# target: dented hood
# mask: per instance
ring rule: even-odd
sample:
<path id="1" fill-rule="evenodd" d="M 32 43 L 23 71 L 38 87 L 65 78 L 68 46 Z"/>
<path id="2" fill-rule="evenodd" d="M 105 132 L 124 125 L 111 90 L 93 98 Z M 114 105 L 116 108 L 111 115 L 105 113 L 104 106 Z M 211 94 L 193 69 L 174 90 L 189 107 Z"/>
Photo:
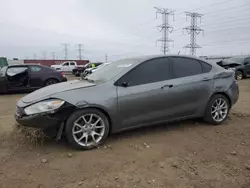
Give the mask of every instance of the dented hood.
<path id="1" fill-rule="evenodd" d="M 82 88 L 91 87 L 91 86 L 95 86 L 96 84 L 88 82 L 89 81 L 79 80 L 74 80 L 72 81 L 64 82 L 48 86 L 37 90 L 25 96 L 20 100 L 25 103 L 34 103 L 45 99 L 50 98 L 51 95 L 59 93 L 66 91 Z"/>

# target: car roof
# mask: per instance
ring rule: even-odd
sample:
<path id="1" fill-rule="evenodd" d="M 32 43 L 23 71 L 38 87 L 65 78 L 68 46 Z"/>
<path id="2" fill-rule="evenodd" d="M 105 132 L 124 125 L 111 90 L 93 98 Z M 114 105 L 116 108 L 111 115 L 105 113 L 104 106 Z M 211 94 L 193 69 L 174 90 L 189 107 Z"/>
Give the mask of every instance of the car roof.
<path id="1" fill-rule="evenodd" d="M 16 64 L 14 65 L 8 65 L 8 67 L 19 67 L 32 66 L 36 66 L 45 67 L 45 66 L 37 64 Z"/>
<path id="2" fill-rule="evenodd" d="M 134 57 L 128 58 L 123 59 L 126 60 L 132 60 L 137 61 L 138 65 L 139 64 L 145 61 L 157 58 L 170 57 L 177 57 L 190 58 L 195 59 L 200 61 L 204 61 L 208 63 L 207 61 L 200 58 L 198 58 L 194 56 L 185 55 L 173 54 L 168 54 L 166 55 L 147 55 Z"/>

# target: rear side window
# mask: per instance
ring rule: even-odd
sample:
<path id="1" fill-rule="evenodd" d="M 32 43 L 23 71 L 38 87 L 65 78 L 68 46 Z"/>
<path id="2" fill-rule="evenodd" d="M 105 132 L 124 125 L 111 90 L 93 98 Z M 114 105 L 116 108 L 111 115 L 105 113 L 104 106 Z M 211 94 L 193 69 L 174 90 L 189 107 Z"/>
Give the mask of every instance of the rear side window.
<path id="1" fill-rule="evenodd" d="M 73 62 L 71 62 L 70 65 L 75 65 L 75 63 Z"/>
<path id="2" fill-rule="evenodd" d="M 170 63 L 168 59 L 166 58 L 158 58 L 160 59 L 155 59 L 147 61 L 139 65 L 133 69 L 125 75 L 118 81 L 118 85 L 119 85 L 124 82 L 128 82 L 128 86 L 133 86 L 151 83 L 158 82 L 171 79 L 170 78 Z"/>
<path id="3" fill-rule="evenodd" d="M 172 57 L 171 59 L 172 61 L 173 73 L 176 79 L 177 78 L 178 78 L 190 76 L 201 74 L 203 73 L 203 70 L 200 62 L 197 60 L 189 58 L 179 57 Z"/>
<path id="4" fill-rule="evenodd" d="M 212 67 L 212 66 L 207 63 L 200 61 L 200 62 L 202 66 L 203 73 L 207 73 L 211 71 Z"/>
<path id="5" fill-rule="evenodd" d="M 39 72 L 42 68 L 38 66 L 31 66 L 30 68 L 31 72 Z"/>

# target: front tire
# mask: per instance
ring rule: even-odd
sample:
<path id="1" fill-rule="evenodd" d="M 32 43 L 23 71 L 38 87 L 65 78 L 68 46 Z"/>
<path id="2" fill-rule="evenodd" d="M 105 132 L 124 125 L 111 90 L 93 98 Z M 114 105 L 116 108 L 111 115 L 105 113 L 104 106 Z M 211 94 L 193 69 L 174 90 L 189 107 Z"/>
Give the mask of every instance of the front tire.
<path id="1" fill-rule="evenodd" d="M 241 71 L 237 70 L 235 73 L 235 79 L 238 80 L 242 80 L 243 78 L 243 73 Z"/>
<path id="2" fill-rule="evenodd" d="M 92 149 L 97 147 L 105 141 L 108 135 L 109 131 L 109 122 L 105 114 L 104 114 L 100 111 L 96 109 L 83 109 L 83 110 L 75 112 L 69 117 L 66 123 L 65 133 L 69 143 L 75 148 L 78 149 L 87 150 Z"/>
<path id="3" fill-rule="evenodd" d="M 213 96 L 212 97 L 209 101 L 207 105 L 207 106 L 204 118 L 205 121 L 210 124 L 217 125 L 221 124 L 227 119 L 230 108 L 230 104 L 228 100 L 225 96 L 220 94 L 217 94 Z"/>

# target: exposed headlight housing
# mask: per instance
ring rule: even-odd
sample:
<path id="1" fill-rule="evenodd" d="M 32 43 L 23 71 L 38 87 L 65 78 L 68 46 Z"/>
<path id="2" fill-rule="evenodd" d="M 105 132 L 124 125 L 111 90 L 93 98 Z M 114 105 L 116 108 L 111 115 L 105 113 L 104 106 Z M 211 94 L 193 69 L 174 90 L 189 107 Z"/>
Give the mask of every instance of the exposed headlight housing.
<path id="1" fill-rule="evenodd" d="M 232 70 L 235 71 L 235 68 L 228 68 L 228 70 Z"/>
<path id="2" fill-rule="evenodd" d="M 49 99 L 51 100 L 47 100 L 39 102 L 25 108 L 24 110 L 26 114 L 26 115 L 30 115 L 46 112 L 55 112 L 53 111 L 61 107 L 61 106 L 66 102 L 58 99 Z"/>

